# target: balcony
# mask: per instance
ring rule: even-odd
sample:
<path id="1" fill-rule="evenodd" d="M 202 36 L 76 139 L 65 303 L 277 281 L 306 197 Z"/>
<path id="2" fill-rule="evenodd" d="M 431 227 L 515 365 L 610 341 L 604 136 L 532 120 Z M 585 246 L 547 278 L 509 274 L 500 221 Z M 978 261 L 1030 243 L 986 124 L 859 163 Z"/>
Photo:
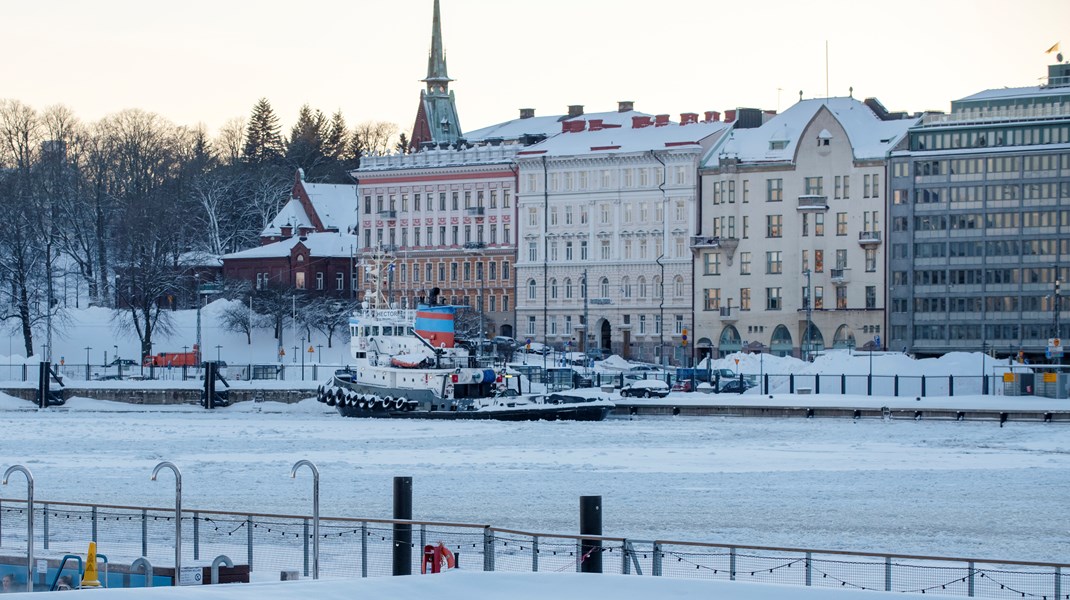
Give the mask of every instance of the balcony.
<path id="1" fill-rule="evenodd" d="M 393 220 L 397 219 L 397 210 L 382 210 L 378 212 L 378 217 L 384 219 Z"/>
<path id="2" fill-rule="evenodd" d="M 859 233 L 859 244 L 864 247 L 875 246 L 881 244 L 881 231 L 864 231 Z"/>
<path id="3" fill-rule="evenodd" d="M 611 298 L 606 297 L 600 297 L 598 298 L 591 298 L 588 300 L 589 304 L 594 305 L 608 305 L 612 304 Z"/>
<path id="4" fill-rule="evenodd" d="M 382 252 L 386 254 L 394 254 L 398 252 L 398 246 L 393 244 L 388 244 L 381 247 Z"/>
<path id="5" fill-rule="evenodd" d="M 798 196 L 798 202 L 797 209 L 801 212 L 820 212 L 829 210 L 827 196 L 823 195 L 817 195 L 807 194 Z"/>
<path id="6" fill-rule="evenodd" d="M 469 207 L 465 209 L 465 214 L 468 216 L 482 217 L 485 213 L 485 209 L 481 205 L 476 207 Z"/>
<path id="7" fill-rule="evenodd" d="M 484 242 L 477 241 L 473 241 L 464 243 L 463 248 L 466 253 L 479 254 L 485 249 L 486 245 Z"/>
<path id="8" fill-rule="evenodd" d="M 700 251 L 705 250 L 719 251 L 723 250 L 726 256 L 728 265 L 731 266 L 734 254 L 739 244 L 739 239 L 734 237 L 706 236 L 692 236 L 690 246 L 693 253 L 697 255 Z"/>
<path id="9" fill-rule="evenodd" d="M 850 280 L 850 269 L 846 268 L 841 268 L 839 269 L 830 269 L 830 276 L 833 284 L 838 286 L 847 284 Z"/>
<path id="10" fill-rule="evenodd" d="M 731 307 L 722 307 L 719 309 L 720 319 L 722 323 L 733 323 L 738 321 L 738 309 L 734 312 Z"/>

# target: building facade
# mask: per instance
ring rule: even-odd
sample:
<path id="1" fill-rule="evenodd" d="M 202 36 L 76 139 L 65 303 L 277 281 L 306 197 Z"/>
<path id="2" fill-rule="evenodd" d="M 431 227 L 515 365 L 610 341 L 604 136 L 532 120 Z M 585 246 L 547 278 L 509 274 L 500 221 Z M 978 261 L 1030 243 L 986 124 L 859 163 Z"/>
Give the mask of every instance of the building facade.
<path id="1" fill-rule="evenodd" d="M 890 234 L 890 347 L 905 348 L 919 355 L 936 355 L 954 351 L 994 351 L 1043 357 L 1049 338 L 1065 337 L 1069 329 L 1060 322 L 1056 306 L 1058 287 L 1070 274 L 1070 64 L 1051 65 L 1047 86 L 987 90 L 953 102 L 950 114 L 931 114 L 909 132 L 909 137 L 891 159 Z"/>
<path id="2" fill-rule="evenodd" d="M 600 348 L 627 358 L 661 362 L 669 359 L 689 324 L 691 312 L 690 255 L 688 244 L 693 228 L 697 165 L 701 156 L 727 127 L 711 111 L 701 123 L 697 114 L 684 114 L 679 124 L 670 122 L 668 115 L 650 116 L 633 110 L 632 102 L 621 102 L 617 112 L 578 116 L 561 123 L 561 133 L 518 153 L 520 191 L 517 269 L 517 337 L 577 351 Z"/>
<path id="3" fill-rule="evenodd" d="M 690 242 L 694 255 L 695 349 L 699 356 L 739 351 L 745 348 L 805 358 L 828 347 L 853 347 L 877 338 L 884 330 L 884 226 L 887 155 L 915 121 L 887 113 L 876 100 L 859 101 L 852 98 L 803 100 L 775 117 L 752 109 L 740 109 L 731 132 L 705 156 L 701 170 L 702 198 L 698 218 L 700 229 Z"/>

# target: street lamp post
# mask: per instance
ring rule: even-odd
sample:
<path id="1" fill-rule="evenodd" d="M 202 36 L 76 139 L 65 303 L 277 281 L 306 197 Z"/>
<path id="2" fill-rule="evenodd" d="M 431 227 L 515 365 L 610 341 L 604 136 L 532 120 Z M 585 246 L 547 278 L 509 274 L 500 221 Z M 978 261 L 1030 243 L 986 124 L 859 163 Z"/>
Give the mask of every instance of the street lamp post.
<path id="1" fill-rule="evenodd" d="M 805 360 L 809 363 L 812 344 L 811 346 L 812 314 L 812 302 L 811 273 L 810 269 L 806 269 L 803 274 L 806 276 L 807 284 L 805 302 L 805 306 L 807 317 L 805 340 L 806 347 Z"/>
<path id="2" fill-rule="evenodd" d="M 87 346 L 85 349 L 87 353 L 86 357 L 86 381 L 90 380 L 91 376 L 90 371 L 90 363 L 91 359 L 90 356 L 90 352 L 92 348 Z"/>
<path id="3" fill-rule="evenodd" d="M 196 334 L 195 357 L 195 362 L 199 370 L 201 359 L 201 347 L 202 343 L 201 334 L 201 303 L 200 274 L 195 272 L 195 287 L 196 315 Z"/>
<path id="4" fill-rule="evenodd" d="M 216 345 L 215 347 L 217 350 L 217 362 L 221 362 L 221 345 Z"/>
<path id="5" fill-rule="evenodd" d="M 19 472 L 23 473 L 27 480 L 27 579 L 26 584 L 27 588 L 27 592 L 33 592 L 34 548 L 34 479 L 30 470 L 22 465 L 13 465 L 7 469 L 3 477 L 2 484 L 7 486 L 10 475 L 15 472 Z"/>
<path id="6" fill-rule="evenodd" d="M 321 354 L 322 346 L 321 344 L 316 346 L 317 350 L 317 363 L 322 363 L 322 356 Z"/>
<path id="7" fill-rule="evenodd" d="M 182 478 L 181 473 L 178 467 L 169 461 L 163 461 L 156 465 L 152 473 L 151 480 L 156 482 L 158 473 L 164 468 L 168 468 L 173 471 L 175 478 L 175 580 L 177 582 L 181 572 L 182 538 L 181 530 L 182 500 Z"/>

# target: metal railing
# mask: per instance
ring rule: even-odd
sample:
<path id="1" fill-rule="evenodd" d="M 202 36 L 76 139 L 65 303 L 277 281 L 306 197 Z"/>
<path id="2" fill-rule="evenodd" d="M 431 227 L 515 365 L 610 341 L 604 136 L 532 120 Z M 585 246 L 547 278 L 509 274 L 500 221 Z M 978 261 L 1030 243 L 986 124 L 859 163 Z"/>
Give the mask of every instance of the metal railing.
<path id="1" fill-rule="evenodd" d="M 392 575 L 393 524 L 413 525 L 412 564 L 418 570 L 424 545 L 442 543 L 455 553 L 460 569 L 521 572 L 578 571 L 591 552 L 581 551 L 581 540 L 600 540 L 604 573 L 746 581 L 790 585 L 877 590 L 991 598 L 1058 597 L 1070 590 L 1070 564 L 736 545 L 666 540 L 636 540 L 619 537 L 528 532 L 479 524 L 358 518 L 320 517 L 320 576 L 333 577 L 367 577 Z M 174 508 L 162 508 L 37 501 L 34 519 L 41 523 L 40 540 L 44 553 L 82 552 L 91 540 L 116 563 L 146 557 L 155 565 L 169 565 L 174 559 Z M 258 572 L 299 571 L 308 577 L 313 569 L 311 516 L 193 510 L 183 510 L 183 558 L 196 561 L 224 554 Z M 0 565 L 25 559 L 26 501 L 0 498 Z"/>

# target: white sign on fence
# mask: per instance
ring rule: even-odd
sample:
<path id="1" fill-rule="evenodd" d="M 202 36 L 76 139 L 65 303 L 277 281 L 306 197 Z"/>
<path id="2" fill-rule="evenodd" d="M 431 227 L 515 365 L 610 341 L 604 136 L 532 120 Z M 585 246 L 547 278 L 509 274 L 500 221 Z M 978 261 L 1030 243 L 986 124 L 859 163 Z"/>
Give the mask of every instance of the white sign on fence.
<path id="1" fill-rule="evenodd" d="M 202 585 L 202 567 L 182 567 L 180 571 L 179 585 Z"/>
<path id="2" fill-rule="evenodd" d="M 1060 338 L 1049 338 L 1048 343 L 1047 353 L 1052 357 L 1061 357 L 1063 354 L 1063 347 Z"/>

